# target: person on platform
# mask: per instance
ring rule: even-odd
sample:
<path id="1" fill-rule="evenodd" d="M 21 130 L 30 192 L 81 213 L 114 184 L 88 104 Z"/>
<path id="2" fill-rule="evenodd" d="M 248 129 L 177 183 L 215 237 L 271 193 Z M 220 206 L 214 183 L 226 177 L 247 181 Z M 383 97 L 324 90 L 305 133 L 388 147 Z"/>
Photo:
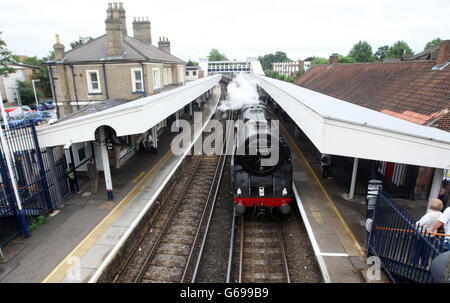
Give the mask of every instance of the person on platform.
<path id="1" fill-rule="evenodd" d="M 323 171 L 322 177 L 323 179 L 331 177 L 331 160 L 330 156 L 326 154 L 322 154 L 320 161 Z"/>
<path id="2" fill-rule="evenodd" d="M 96 165 L 95 159 L 92 155 L 88 164 L 88 172 L 91 186 L 91 190 L 92 194 L 98 194 L 98 178 L 99 176 L 98 171 Z"/>
<path id="3" fill-rule="evenodd" d="M 420 229 L 421 227 L 425 232 L 431 231 L 433 227 L 439 218 L 442 214 L 443 202 L 439 199 L 432 199 L 430 202 L 430 208 L 426 213 L 420 220 L 416 222 L 416 227 Z"/>
<path id="4" fill-rule="evenodd" d="M 441 253 L 445 252 L 449 250 L 450 242 L 450 207 L 447 207 L 440 217 L 438 219 L 433 227 L 431 231 L 436 232 L 443 224 L 444 226 L 445 236 L 442 241 L 441 249 Z"/>

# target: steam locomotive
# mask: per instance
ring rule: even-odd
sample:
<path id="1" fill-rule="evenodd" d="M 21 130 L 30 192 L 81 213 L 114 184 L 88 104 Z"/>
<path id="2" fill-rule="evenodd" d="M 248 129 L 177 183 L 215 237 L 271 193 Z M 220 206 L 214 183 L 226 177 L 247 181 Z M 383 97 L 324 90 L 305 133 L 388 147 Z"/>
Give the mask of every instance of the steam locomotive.
<path id="1" fill-rule="evenodd" d="M 271 216 L 276 210 L 287 215 L 291 209 L 290 204 L 292 197 L 292 170 L 290 150 L 284 138 L 279 132 L 278 125 L 273 123 L 271 113 L 268 107 L 262 103 L 244 106 L 238 114 L 235 130 L 235 139 L 231 161 L 231 187 L 236 205 L 236 213 L 241 214 L 251 211 L 254 217 L 269 212 Z"/>

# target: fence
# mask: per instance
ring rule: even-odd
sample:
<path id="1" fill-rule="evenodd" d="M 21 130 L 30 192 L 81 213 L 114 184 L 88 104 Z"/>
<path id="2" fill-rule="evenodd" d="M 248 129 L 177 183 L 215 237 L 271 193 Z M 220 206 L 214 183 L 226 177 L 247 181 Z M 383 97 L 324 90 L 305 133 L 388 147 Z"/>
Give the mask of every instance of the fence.
<path id="1" fill-rule="evenodd" d="M 394 201 L 391 198 L 386 192 L 382 192 L 378 195 L 370 234 L 368 239 L 367 250 L 368 255 L 376 256 L 380 258 L 382 266 L 392 282 L 433 282 L 430 270 L 430 266 L 431 260 L 439 254 L 441 243 L 440 239 L 431 235 L 426 235 L 422 230 L 415 227 L 414 219 Z"/>
<path id="2" fill-rule="evenodd" d="M 13 128 L 7 131 L 4 131 L 10 155 L 6 155 L 5 150 L 1 149 L 0 158 L 0 247 L 2 247 L 11 240 L 24 232 L 25 227 L 21 225 L 17 201 L 13 190 L 12 181 L 7 166 L 6 156 L 10 157 L 14 173 L 23 212 L 26 219 L 26 225 L 32 225 L 41 216 L 47 215 L 52 212 L 59 202 L 56 193 L 55 185 L 52 181 L 50 170 L 51 163 L 48 152 L 52 150 L 53 154 L 55 175 L 63 196 L 70 194 L 65 171 L 66 164 L 63 151 L 59 148 L 55 149 L 41 150 L 38 143 L 35 127 L 33 125 L 25 127 Z"/>

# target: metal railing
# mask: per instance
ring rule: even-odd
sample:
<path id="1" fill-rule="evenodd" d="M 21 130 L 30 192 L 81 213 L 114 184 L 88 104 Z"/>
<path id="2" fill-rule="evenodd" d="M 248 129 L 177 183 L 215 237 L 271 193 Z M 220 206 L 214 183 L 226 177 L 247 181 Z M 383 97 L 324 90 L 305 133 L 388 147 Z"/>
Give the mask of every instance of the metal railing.
<path id="1" fill-rule="evenodd" d="M 36 222 L 40 216 L 44 216 L 53 212 L 57 204 L 54 185 L 50 176 L 50 165 L 48 158 L 47 151 L 39 148 L 36 132 L 34 125 L 24 127 L 12 128 L 6 131 L 4 129 L 7 144 L 9 149 L 9 154 L 8 156 L 2 148 L 0 154 L 0 247 L 2 247 L 14 238 L 23 234 L 27 235 L 29 226 Z M 58 150 L 54 151 L 54 158 L 57 159 L 55 169 L 58 172 L 64 172 L 65 167 L 64 154 Z M 21 222 L 19 216 L 19 204 L 13 192 L 13 183 L 11 178 L 15 178 L 21 208 L 26 220 Z M 12 169 L 15 176 L 11 176 L 7 167 L 6 156 L 11 159 Z M 67 183 L 67 176 L 60 174 L 59 180 L 61 180 L 59 187 L 65 188 L 60 184 Z"/>
<path id="2" fill-rule="evenodd" d="M 442 244 L 440 237 L 427 233 L 421 228 L 417 228 L 412 217 L 394 201 L 391 198 L 386 192 L 380 192 L 378 196 L 374 214 L 373 221 L 367 244 L 367 254 L 375 256 L 380 258 L 382 266 L 391 281 L 396 282 L 412 282 L 425 283 L 434 282 L 430 270 L 431 261 L 440 253 L 440 248 Z"/>

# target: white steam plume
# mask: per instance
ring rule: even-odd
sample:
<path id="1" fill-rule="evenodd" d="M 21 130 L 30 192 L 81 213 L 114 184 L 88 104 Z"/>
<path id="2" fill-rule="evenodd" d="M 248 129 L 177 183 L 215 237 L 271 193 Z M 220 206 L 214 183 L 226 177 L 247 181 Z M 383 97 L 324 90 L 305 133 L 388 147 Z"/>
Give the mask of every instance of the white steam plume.
<path id="1" fill-rule="evenodd" d="M 249 77 L 242 73 L 239 73 L 236 77 L 228 86 L 227 90 L 228 92 L 228 98 L 222 102 L 219 106 L 219 110 L 224 111 L 232 109 L 233 110 L 237 110 L 241 108 L 245 105 L 258 104 L 259 102 L 259 95 L 257 91 L 256 84 L 248 78 Z"/>

